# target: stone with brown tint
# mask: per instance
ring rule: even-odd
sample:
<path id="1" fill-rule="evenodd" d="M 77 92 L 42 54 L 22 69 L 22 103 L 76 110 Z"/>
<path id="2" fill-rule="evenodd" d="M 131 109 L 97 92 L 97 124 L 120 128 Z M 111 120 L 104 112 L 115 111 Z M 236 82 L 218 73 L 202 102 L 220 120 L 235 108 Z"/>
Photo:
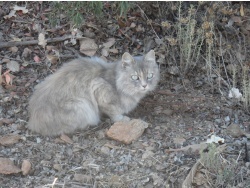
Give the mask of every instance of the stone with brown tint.
<path id="1" fill-rule="evenodd" d="M 118 122 L 114 123 L 106 133 L 109 138 L 119 141 L 125 144 L 129 144 L 133 142 L 132 141 L 136 140 L 143 134 L 144 130 L 148 127 L 148 123 L 138 119 L 133 119 L 133 120 L 125 122 Z"/>

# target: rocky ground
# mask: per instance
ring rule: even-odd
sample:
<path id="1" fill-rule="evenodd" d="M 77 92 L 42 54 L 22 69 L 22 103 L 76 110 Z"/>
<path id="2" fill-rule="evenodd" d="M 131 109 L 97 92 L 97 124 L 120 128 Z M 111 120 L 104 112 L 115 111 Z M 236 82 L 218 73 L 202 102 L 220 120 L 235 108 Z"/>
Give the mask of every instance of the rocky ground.
<path id="1" fill-rule="evenodd" d="M 0 3 L 0 14 L 2 18 L 0 25 L 0 68 L 1 72 L 0 105 L 0 187 L 122 187 L 144 187 L 148 188 L 155 187 L 250 187 L 250 163 L 249 150 L 250 116 L 239 99 L 229 98 L 227 84 L 223 84 L 223 79 L 230 82 L 225 73 L 214 74 L 212 82 L 208 78 L 207 72 L 202 69 L 202 65 L 198 65 L 184 76 L 175 70 L 181 65 L 174 64 L 174 56 L 178 60 L 178 47 L 171 47 L 169 37 L 171 32 L 162 23 L 168 19 L 173 26 L 176 15 L 162 11 L 171 9 L 178 4 L 168 3 L 155 5 L 144 3 L 139 4 L 129 11 L 127 20 L 112 16 L 113 12 L 105 6 L 106 11 L 101 21 L 91 15 L 86 15 L 85 21 L 78 30 L 72 30 L 68 21 L 62 15 L 59 27 L 51 27 L 48 22 L 51 9 L 51 4 L 47 2 L 29 2 L 25 4 L 21 2 Z M 110 61 L 119 59 L 123 51 L 128 51 L 135 55 L 141 54 L 148 48 L 154 48 L 161 71 L 161 80 L 156 90 L 141 101 L 137 108 L 128 115 L 132 118 L 143 120 L 148 123 L 148 127 L 138 139 L 130 144 L 126 144 L 107 138 L 106 133 L 112 124 L 109 119 L 105 119 L 99 126 L 70 135 L 66 135 L 59 137 L 46 137 L 30 132 L 26 126 L 28 119 L 27 105 L 35 85 L 58 69 L 64 62 L 76 57 L 78 52 L 84 56 L 94 54 Z M 235 3 L 218 4 L 231 14 L 217 15 L 216 21 L 223 25 L 222 21 L 225 17 L 229 20 L 234 16 L 233 26 L 246 29 L 243 33 L 248 31 L 246 25 L 239 26 L 240 22 L 236 17 L 246 24 L 250 14 L 247 4 Z M 213 135 L 220 138 L 210 145 L 204 144 Z M 233 40 L 229 35 L 228 28 L 224 27 L 222 34 L 228 34 L 224 42 Z M 209 10 L 216 4 L 194 5 Z M 245 34 L 245 50 L 248 50 L 248 35 Z M 189 3 L 184 3 L 183 11 L 188 11 Z M 247 63 L 247 54 L 243 62 Z"/>

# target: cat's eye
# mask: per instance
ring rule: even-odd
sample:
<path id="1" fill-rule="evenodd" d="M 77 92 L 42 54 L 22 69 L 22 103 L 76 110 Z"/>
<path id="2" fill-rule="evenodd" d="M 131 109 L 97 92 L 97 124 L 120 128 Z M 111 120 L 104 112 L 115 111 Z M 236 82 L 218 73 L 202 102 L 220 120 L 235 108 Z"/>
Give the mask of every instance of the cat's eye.
<path id="1" fill-rule="evenodd" d="M 147 78 L 148 79 L 152 79 L 153 77 L 153 73 L 148 73 Z"/>
<path id="2" fill-rule="evenodd" d="M 139 80 L 139 77 L 137 75 L 133 75 L 131 76 L 132 80 Z"/>

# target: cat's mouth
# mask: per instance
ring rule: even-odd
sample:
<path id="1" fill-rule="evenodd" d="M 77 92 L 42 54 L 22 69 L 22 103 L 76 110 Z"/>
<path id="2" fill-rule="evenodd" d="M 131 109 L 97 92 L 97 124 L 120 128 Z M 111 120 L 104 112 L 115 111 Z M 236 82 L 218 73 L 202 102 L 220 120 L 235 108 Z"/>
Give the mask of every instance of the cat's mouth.
<path id="1" fill-rule="evenodd" d="M 148 87 L 141 87 L 142 92 L 143 91 L 147 91 L 148 89 Z"/>

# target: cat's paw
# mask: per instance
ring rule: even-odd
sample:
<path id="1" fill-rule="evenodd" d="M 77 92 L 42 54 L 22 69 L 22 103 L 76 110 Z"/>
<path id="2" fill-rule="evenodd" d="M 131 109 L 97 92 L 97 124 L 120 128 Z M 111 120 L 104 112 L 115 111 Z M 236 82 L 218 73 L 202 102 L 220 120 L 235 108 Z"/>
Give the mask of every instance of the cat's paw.
<path id="1" fill-rule="evenodd" d="M 117 115 L 117 116 L 112 117 L 112 119 L 114 122 L 121 121 L 130 121 L 130 118 L 126 116 L 121 115 Z"/>
<path id="2" fill-rule="evenodd" d="M 122 120 L 119 121 L 130 121 L 130 118 L 126 116 L 123 116 Z"/>

